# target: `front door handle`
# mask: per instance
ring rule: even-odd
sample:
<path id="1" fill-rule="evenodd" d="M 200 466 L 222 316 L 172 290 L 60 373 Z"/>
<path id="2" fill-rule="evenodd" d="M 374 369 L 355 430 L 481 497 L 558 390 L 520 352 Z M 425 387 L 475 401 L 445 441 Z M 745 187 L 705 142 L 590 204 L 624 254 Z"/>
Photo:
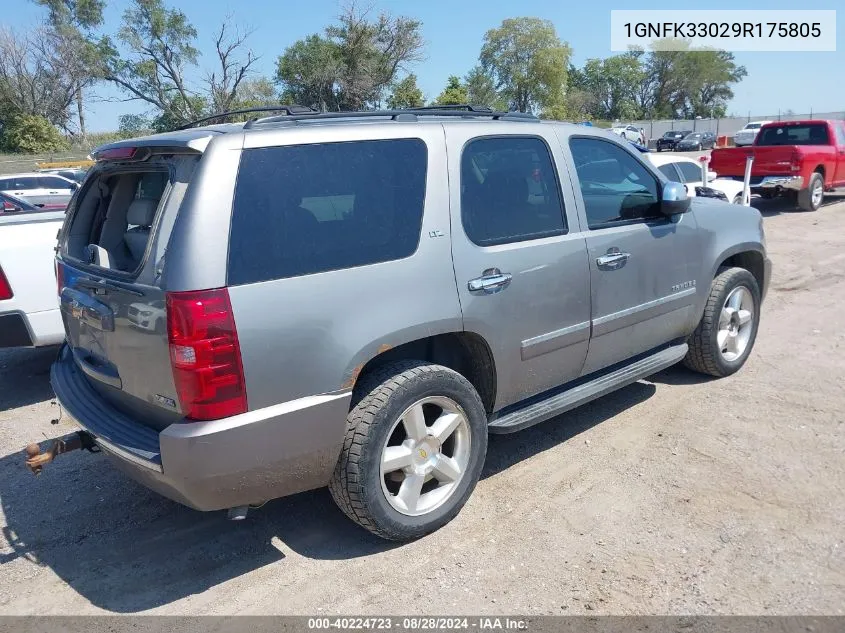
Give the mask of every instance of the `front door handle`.
<path id="1" fill-rule="evenodd" d="M 481 277 L 473 279 L 468 282 L 468 287 L 469 291 L 474 292 L 482 291 L 487 294 L 492 294 L 500 291 L 508 286 L 512 279 L 511 273 L 502 273 L 499 269 L 493 268 L 484 271 Z"/>
<path id="2" fill-rule="evenodd" d="M 630 254 L 621 252 L 617 249 L 611 249 L 608 253 L 597 258 L 596 261 L 598 267 L 603 270 L 616 270 L 623 267 L 630 257 Z"/>

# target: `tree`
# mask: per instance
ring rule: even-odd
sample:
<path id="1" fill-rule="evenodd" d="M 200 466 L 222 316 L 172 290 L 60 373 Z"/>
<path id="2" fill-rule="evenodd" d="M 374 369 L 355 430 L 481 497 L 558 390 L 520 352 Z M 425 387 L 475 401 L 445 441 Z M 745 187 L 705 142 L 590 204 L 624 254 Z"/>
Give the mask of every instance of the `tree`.
<path id="1" fill-rule="evenodd" d="M 109 52 L 105 73 L 105 78 L 120 87 L 134 99 L 149 103 L 160 111 L 159 123 L 184 122 L 200 117 L 206 105 L 205 101 L 190 90 L 185 79 L 186 68 L 196 66 L 199 52 L 194 45 L 197 33 L 185 14 L 178 10 L 166 7 L 162 0 L 134 0 L 131 6 L 124 12 L 123 23 L 117 38 L 131 51 L 128 58 L 122 58 L 114 47 Z"/>
<path id="2" fill-rule="evenodd" d="M 470 70 L 464 79 L 467 96 L 467 102 L 476 105 L 488 106 L 496 110 L 503 111 L 508 109 L 508 104 L 506 100 L 499 95 L 496 89 L 493 77 L 480 66 L 477 66 Z"/>
<path id="3" fill-rule="evenodd" d="M 229 19 L 225 20 L 215 36 L 216 70 L 206 73 L 204 84 L 196 88 L 187 80 L 191 69 L 198 66 L 199 52 L 195 46 L 197 31 L 182 11 L 167 7 L 162 0 L 132 0 L 130 7 L 124 12 L 123 23 L 118 35 L 119 40 L 128 50 L 129 55 L 123 56 L 109 40 L 102 43 L 103 55 L 102 76 L 126 92 L 131 100 L 139 100 L 152 106 L 156 110 L 152 123 L 155 130 L 166 130 L 201 117 L 209 113 L 231 109 L 237 104 L 240 87 L 250 76 L 257 57 L 250 51 L 243 52 L 248 35 L 230 26 Z"/>
<path id="4" fill-rule="evenodd" d="M 127 114 L 119 116 L 119 135 L 125 138 L 130 138 L 143 135 L 149 132 L 152 128 L 152 122 L 147 116 L 140 114 Z"/>
<path id="5" fill-rule="evenodd" d="M 70 128 L 70 107 L 76 98 L 78 90 L 90 80 L 88 69 L 77 42 L 70 40 L 49 27 L 41 27 L 26 36 L 7 29 L 0 30 L 0 100 L 4 111 L 9 113 L 40 117 L 65 130 Z"/>
<path id="6" fill-rule="evenodd" d="M 731 85 L 738 82 L 748 74 L 744 66 L 736 66 L 732 52 L 703 50 L 686 52 L 679 60 L 678 71 L 683 80 L 684 91 L 683 114 L 691 118 L 696 116 L 713 117 L 725 116 L 728 101 L 734 97 Z"/>
<path id="7" fill-rule="evenodd" d="M 463 86 L 459 77 L 453 75 L 448 78 L 447 86 L 434 101 L 434 105 L 455 105 L 468 103 L 467 87 Z"/>
<path id="8" fill-rule="evenodd" d="M 571 49 L 557 37 L 553 24 L 549 21 L 536 18 L 522 17 L 504 20 L 499 28 L 489 30 L 485 35 L 480 57 L 481 67 L 493 77 L 496 88 L 515 110 L 522 112 L 530 112 L 551 103 L 558 103 L 562 100 L 566 83 L 566 72 Z"/>
<path id="9" fill-rule="evenodd" d="M 215 38 L 215 49 L 219 63 L 219 71 L 212 72 L 206 76 L 210 105 L 210 111 L 214 113 L 236 109 L 239 95 L 239 89 L 242 83 L 248 76 L 253 65 L 258 59 L 251 50 L 247 51 L 245 60 L 241 60 L 238 54 L 239 49 L 243 47 L 250 33 L 242 33 L 237 31 L 230 33 L 231 28 L 227 19 L 221 26 Z"/>
<path id="10" fill-rule="evenodd" d="M 415 74 L 410 74 L 394 85 L 392 94 L 387 98 L 387 106 L 391 109 L 420 107 L 424 105 L 424 97 L 422 92 L 417 85 L 417 78 Z"/>
<path id="11" fill-rule="evenodd" d="M 629 53 L 601 59 L 589 59 L 576 78 L 582 89 L 593 96 L 592 114 L 595 118 L 612 120 L 637 118 L 641 113 L 637 103 L 637 90 L 644 80 L 645 72 L 642 67 L 638 55 Z"/>
<path id="12" fill-rule="evenodd" d="M 64 53 L 63 59 L 69 63 L 85 69 L 85 80 L 79 83 L 75 93 L 80 134 L 84 137 L 86 133 L 84 106 L 83 89 L 96 81 L 98 77 L 99 50 L 91 31 L 103 23 L 104 0 L 35 0 L 36 3 L 47 8 L 50 28 L 50 38 L 54 43 L 60 42 Z"/>
<path id="13" fill-rule="evenodd" d="M 410 64 L 421 60 L 424 43 L 420 32 L 421 22 L 404 17 L 394 17 L 383 12 L 373 21 L 368 20 L 368 11 L 359 11 L 353 3 L 345 9 L 337 23 L 326 28 L 325 35 L 314 34 L 296 42 L 284 51 L 277 61 L 276 81 L 281 85 L 283 95 L 297 103 L 325 110 L 357 110 L 380 105 L 388 88 L 393 85 L 399 72 L 408 72 Z"/>
<path id="14" fill-rule="evenodd" d="M 10 117 L 4 119 L 0 141 L 0 149 L 9 152 L 15 152 L 32 153 L 67 149 L 67 143 L 54 126 L 43 117 L 29 114 L 16 113 Z"/>

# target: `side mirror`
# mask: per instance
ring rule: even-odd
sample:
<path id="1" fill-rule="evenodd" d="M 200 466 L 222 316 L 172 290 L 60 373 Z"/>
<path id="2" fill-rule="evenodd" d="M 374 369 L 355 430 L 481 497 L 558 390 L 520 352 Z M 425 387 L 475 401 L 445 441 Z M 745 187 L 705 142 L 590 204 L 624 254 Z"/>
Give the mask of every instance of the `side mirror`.
<path id="1" fill-rule="evenodd" d="M 661 211 L 665 216 L 670 216 L 687 212 L 690 206 L 690 200 L 687 194 L 686 186 L 680 183 L 668 182 L 663 187 L 661 205 Z"/>

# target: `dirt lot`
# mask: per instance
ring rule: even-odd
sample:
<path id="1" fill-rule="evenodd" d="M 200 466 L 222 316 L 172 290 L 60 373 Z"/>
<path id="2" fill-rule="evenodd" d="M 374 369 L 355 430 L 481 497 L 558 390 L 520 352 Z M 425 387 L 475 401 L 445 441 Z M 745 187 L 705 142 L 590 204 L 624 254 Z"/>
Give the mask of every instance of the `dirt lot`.
<path id="1" fill-rule="evenodd" d="M 53 350 L 0 352 L 0 526 L 0 614 L 152 611 L 163 614 L 343 613 L 530 614 L 622 613 L 845 614 L 845 453 L 845 200 L 841 197 L 814 214 L 787 212 L 781 204 L 765 205 L 766 229 L 775 270 L 756 348 L 745 370 L 732 378 L 711 382 L 677 367 L 560 418 L 513 436 L 492 438 L 484 477 L 461 515 L 445 529 L 415 543 L 399 546 L 382 543 L 343 518 L 324 490 L 272 502 L 242 523 L 227 522 L 223 514 L 197 514 L 152 494 L 113 470 L 102 456 L 75 453 L 60 460 L 37 479 L 23 469 L 20 449 L 29 441 L 70 431 L 49 421 L 56 416 L 47 377 Z"/>

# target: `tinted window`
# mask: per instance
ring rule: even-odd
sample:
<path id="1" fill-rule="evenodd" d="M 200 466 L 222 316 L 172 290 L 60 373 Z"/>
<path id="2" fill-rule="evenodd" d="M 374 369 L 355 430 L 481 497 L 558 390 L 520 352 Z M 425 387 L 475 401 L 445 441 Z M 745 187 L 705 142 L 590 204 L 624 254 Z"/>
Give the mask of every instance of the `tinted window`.
<path id="1" fill-rule="evenodd" d="M 827 124 L 790 125 L 776 126 L 763 128 L 758 136 L 757 145 L 823 145 L 829 143 Z"/>
<path id="2" fill-rule="evenodd" d="M 671 181 L 676 182 L 681 182 L 680 176 L 678 174 L 674 166 L 675 165 L 671 163 L 659 166 L 658 169 L 662 173 Z"/>
<path id="3" fill-rule="evenodd" d="M 10 184 L 9 180 L 5 179 L 0 179 L 0 191 L 10 189 Z"/>
<path id="4" fill-rule="evenodd" d="M 428 151 L 420 139 L 400 139 L 248 149 L 243 152 L 235 192 L 228 264 L 229 284 L 234 285 L 309 274 L 399 259 L 411 255 L 418 246 L 423 213 Z"/>
<path id="5" fill-rule="evenodd" d="M 14 177 L 5 179 L 5 190 L 28 190 L 38 188 L 37 179 L 32 177 Z"/>
<path id="6" fill-rule="evenodd" d="M 60 178 L 49 176 L 38 178 L 40 188 L 55 189 L 70 189 L 70 183 Z"/>
<path id="7" fill-rule="evenodd" d="M 522 137 L 502 137 L 473 140 L 464 148 L 461 165 L 461 204 L 462 222 L 467 236 L 476 244 L 485 246 L 564 234 L 566 229 L 556 173 L 546 144 L 538 138 Z"/>
<path id="8" fill-rule="evenodd" d="M 611 223 L 660 217 L 659 207 L 658 182 L 650 172 L 632 155 L 615 144 L 604 140 L 587 138 L 572 138 L 569 143 L 575 164 L 584 201 L 588 224 L 591 229 L 598 228 Z"/>
<path id="9" fill-rule="evenodd" d="M 686 162 L 678 162 L 677 166 L 682 176 L 684 182 L 698 182 L 702 181 L 702 175 L 700 166 Z"/>

